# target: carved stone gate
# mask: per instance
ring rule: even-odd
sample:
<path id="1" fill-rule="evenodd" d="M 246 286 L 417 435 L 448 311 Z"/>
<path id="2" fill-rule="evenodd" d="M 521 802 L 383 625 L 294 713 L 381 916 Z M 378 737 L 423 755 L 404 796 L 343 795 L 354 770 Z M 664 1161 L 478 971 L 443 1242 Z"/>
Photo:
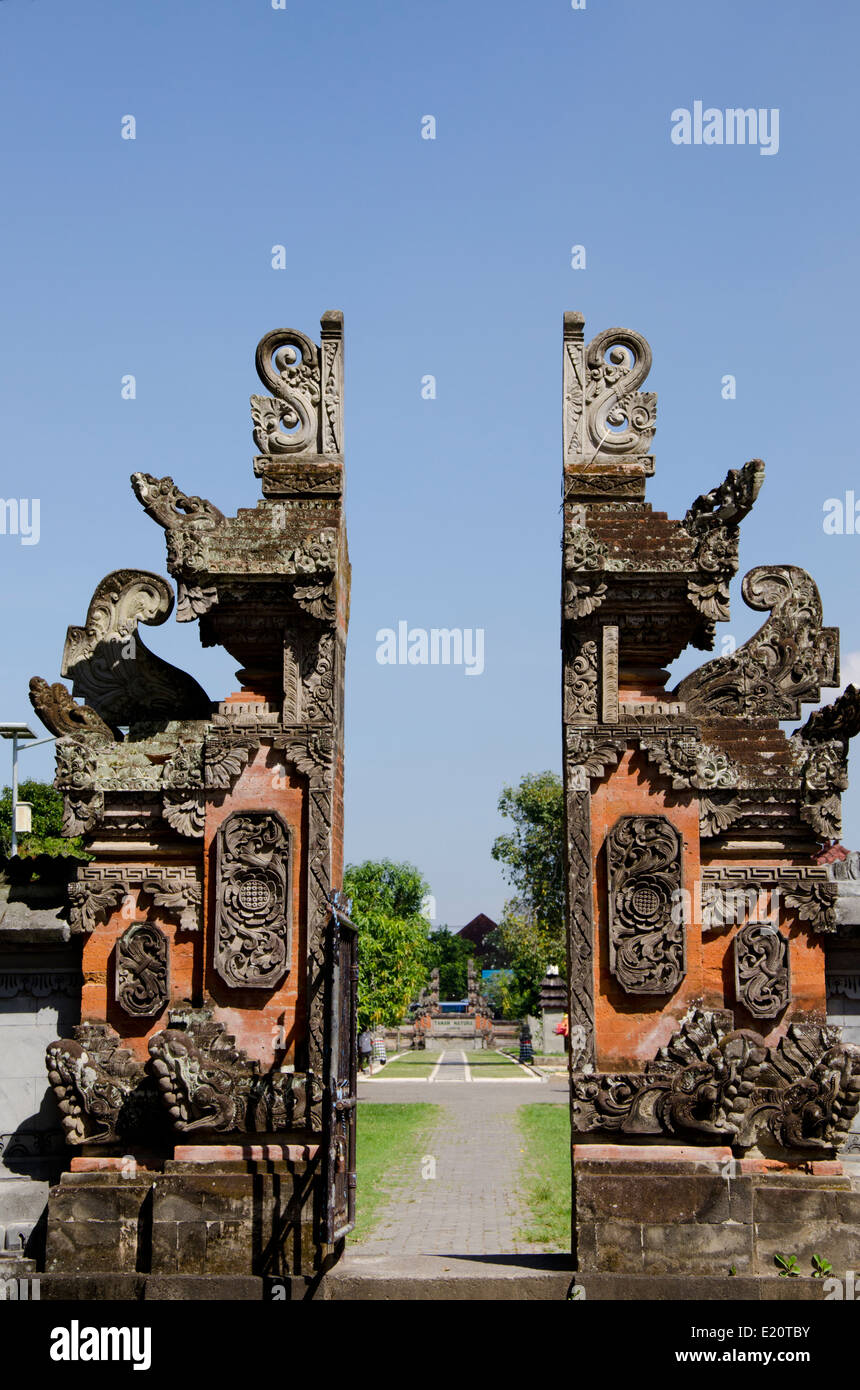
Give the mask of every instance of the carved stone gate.
<path id="1" fill-rule="evenodd" d="M 57 783 L 64 796 L 66 834 L 81 835 L 92 857 L 71 886 L 71 929 L 83 938 L 81 1025 L 49 1047 L 47 1061 L 73 1160 L 49 1204 L 47 1269 L 60 1281 L 104 1271 L 99 1241 L 113 1224 L 119 1254 L 108 1265 L 119 1277 L 316 1275 L 352 1222 L 354 1171 L 355 932 L 333 899 L 342 874 L 344 665 L 349 596 L 342 457 L 343 331 L 341 314 L 326 313 L 318 342 L 291 328 L 267 333 L 257 348 L 256 367 L 267 393 L 250 397 L 262 500 L 232 517 L 168 479 L 137 473 L 131 483 L 140 504 L 165 533 L 171 582 L 157 574 L 129 568 L 111 573 L 97 585 L 83 625 L 69 627 L 61 669 L 73 687 L 33 678 L 30 698 L 57 741 Z M 238 691 L 214 703 L 194 680 L 147 649 L 138 626 L 164 623 L 175 604 L 177 621 L 197 624 L 203 645 L 222 645 L 240 665 Z"/>

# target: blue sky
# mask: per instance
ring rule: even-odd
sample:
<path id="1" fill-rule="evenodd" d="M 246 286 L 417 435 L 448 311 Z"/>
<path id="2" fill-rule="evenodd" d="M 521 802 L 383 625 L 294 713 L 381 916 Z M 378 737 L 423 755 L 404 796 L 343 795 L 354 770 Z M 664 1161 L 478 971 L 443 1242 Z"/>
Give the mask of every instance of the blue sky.
<path id="1" fill-rule="evenodd" d="M 163 535 L 135 503 L 127 479 L 137 469 L 164 475 L 232 512 L 258 498 L 247 396 L 257 388 L 252 355 L 262 333 L 285 324 L 314 335 L 326 308 L 345 312 L 347 505 L 354 584 L 347 676 L 347 857 L 411 859 L 432 883 L 439 920 L 458 926 L 480 911 L 497 916 L 507 892 L 490 854 L 501 787 L 528 772 L 559 767 L 560 360 L 562 311 L 582 309 L 588 335 L 621 323 L 647 335 L 655 358 L 647 388 L 658 391 L 657 469 L 648 500 L 674 516 L 746 458 L 767 460 L 766 485 L 743 529 L 740 573 L 761 562 L 799 563 L 817 578 L 828 622 L 842 627 L 843 673 L 860 673 L 860 622 L 855 583 L 860 536 L 823 533 L 823 502 L 860 486 L 855 423 L 857 298 L 856 60 L 860 20 L 845 4 L 728 0 L 717 8 L 678 0 L 592 0 L 575 12 L 568 2 L 295 3 L 274 11 L 269 0 L 4 0 L 0 7 L 1 496 L 41 499 L 40 543 L 0 535 L 5 659 L 0 674 L 3 719 L 29 718 L 28 677 L 58 678 L 65 626 L 83 621 L 95 582 L 119 565 L 165 571 Z M 461 668 L 379 666 L 375 633 L 402 620 L 414 627 L 483 628 L 486 671 L 470 679 Z M 779 109 L 780 149 L 672 144 L 671 111 L 704 106 Z M 151 648 L 194 673 L 215 699 L 235 688 L 231 659 L 199 645 L 194 627 L 171 623 L 145 634 Z M 760 622 L 742 603 L 737 580 L 728 632 L 743 641 Z M 845 797 L 845 843 L 860 846 L 860 793 Z M 22 755 L 23 775 L 52 776 L 51 749 Z M 586 246 L 586 270 L 571 269 L 571 245 Z M 135 374 L 137 399 L 121 399 L 121 377 Z M 287 247 L 287 269 L 271 269 L 274 244 Z M 437 399 L 421 399 L 424 375 L 437 377 Z M 736 400 L 721 398 L 723 375 L 736 376 Z M 421 118 L 436 117 L 436 140 L 421 139 Z M 121 140 L 122 117 L 135 116 L 136 140 Z"/>

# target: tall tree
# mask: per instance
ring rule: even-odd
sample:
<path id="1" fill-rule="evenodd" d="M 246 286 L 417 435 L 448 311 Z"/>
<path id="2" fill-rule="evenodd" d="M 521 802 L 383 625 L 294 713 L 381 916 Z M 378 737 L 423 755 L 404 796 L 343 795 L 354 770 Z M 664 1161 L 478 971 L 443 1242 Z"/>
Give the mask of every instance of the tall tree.
<path id="1" fill-rule="evenodd" d="M 514 831 L 496 838 L 491 852 L 517 893 L 505 906 L 498 928 L 487 941 L 490 948 L 504 954 L 513 972 L 512 998 L 517 1000 L 521 1013 L 535 1010 L 541 981 L 548 965 L 558 965 L 564 971 L 565 957 L 564 925 L 565 915 L 563 838 L 564 834 L 563 784 L 558 774 L 547 772 L 525 775 L 516 788 L 505 786 L 498 804 L 499 811 L 513 821 Z"/>
<path id="2" fill-rule="evenodd" d="M 464 939 L 444 926 L 430 933 L 427 969 L 439 968 L 440 974 L 440 1000 L 459 1000 L 465 998 L 467 991 L 467 961 L 477 955 L 474 943 Z"/>
<path id="3" fill-rule="evenodd" d="M 352 901 L 352 917 L 358 927 L 359 977 L 359 1028 L 379 1025 L 395 1027 L 403 1020 L 409 1005 L 426 978 L 430 923 L 421 913 L 422 904 L 429 893 L 429 887 L 418 869 L 411 864 L 369 860 L 346 868 L 342 890 Z"/>

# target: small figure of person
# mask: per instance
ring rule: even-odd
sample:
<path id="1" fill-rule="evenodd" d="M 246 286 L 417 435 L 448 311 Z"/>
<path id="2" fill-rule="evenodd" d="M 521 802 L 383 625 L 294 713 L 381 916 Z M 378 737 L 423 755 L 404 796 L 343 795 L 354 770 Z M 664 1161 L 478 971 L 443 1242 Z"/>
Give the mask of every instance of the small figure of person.
<path id="1" fill-rule="evenodd" d="M 369 1030 L 365 1029 L 360 1034 L 358 1040 L 359 1063 L 361 1072 L 365 1072 L 368 1066 L 371 1062 L 373 1047 L 373 1041 L 372 1036 Z"/>

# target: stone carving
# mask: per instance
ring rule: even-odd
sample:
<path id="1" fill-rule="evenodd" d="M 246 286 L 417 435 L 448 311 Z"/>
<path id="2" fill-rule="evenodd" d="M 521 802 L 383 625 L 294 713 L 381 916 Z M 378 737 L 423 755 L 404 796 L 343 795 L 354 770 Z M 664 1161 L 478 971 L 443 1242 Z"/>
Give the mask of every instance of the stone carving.
<path id="1" fill-rule="evenodd" d="M 698 497 L 687 511 L 682 524 L 691 535 L 703 535 L 715 528 L 737 527 L 749 512 L 754 504 L 764 480 L 765 466 L 761 459 L 752 459 L 739 470 L 730 468 L 723 483 L 709 492 Z"/>
<path id="2" fill-rule="evenodd" d="M 567 647 L 565 657 L 565 718 L 570 721 L 579 718 L 595 720 L 597 716 L 598 654 L 596 640 L 582 640 L 570 634 L 567 640 Z"/>
<path id="3" fill-rule="evenodd" d="M 679 1137 L 723 1136 L 742 1149 L 751 1147 L 764 1132 L 788 1150 L 831 1152 L 842 1146 L 860 1105 L 860 1049 L 840 1043 L 835 1029 L 793 1024 L 775 1048 L 768 1049 L 761 1037 L 752 1031 L 734 1031 L 731 1013 L 694 1010 L 642 1074 L 578 1074 L 572 1082 L 572 1125 L 579 1132 L 602 1129 L 630 1134 L 667 1134 Z"/>
<path id="4" fill-rule="evenodd" d="M 568 580 L 564 585 L 565 617 L 576 619 L 587 616 L 596 610 L 606 598 L 607 586 L 604 582 L 590 581 L 582 583 L 575 583 Z"/>
<path id="5" fill-rule="evenodd" d="M 572 788 L 569 779 L 565 794 L 567 831 L 566 848 L 566 868 L 569 923 L 568 946 L 569 1037 L 572 1067 L 583 1067 L 594 1064 L 594 988 L 593 984 L 594 930 L 592 881 L 593 877 L 589 790 Z"/>
<path id="6" fill-rule="evenodd" d="M 29 683 L 29 697 L 36 714 L 51 733 L 59 737 L 87 733 L 94 742 L 96 737 L 106 742 L 122 737 L 109 726 L 93 708 L 75 702 L 66 686 L 59 682 L 50 685 L 42 677 L 32 677 Z"/>
<path id="7" fill-rule="evenodd" d="M 208 500 L 184 494 L 168 475 L 159 479 L 147 473 L 137 472 L 130 477 L 133 491 L 149 516 L 164 528 L 168 529 L 191 522 L 203 521 L 216 524 L 225 520 L 224 514 Z"/>
<path id="8" fill-rule="evenodd" d="M 70 1145 L 111 1143 L 132 1128 L 138 1111 L 135 1094 L 144 1076 L 143 1064 L 127 1049 L 120 1047 L 118 1035 L 105 1024 L 84 1023 L 75 1028 L 73 1040 L 58 1040 L 47 1047 L 46 1060 L 49 1080 L 58 1101 L 66 1142 Z"/>
<path id="9" fill-rule="evenodd" d="M 749 921 L 736 932 L 733 943 L 736 999 L 756 1018 L 769 1019 L 777 1017 L 791 1000 L 789 943 L 779 930 L 765 923 Z"/>
<path id="10" fill-rule="evenodd" d="M 812 712 L 800 730 L 796 731 L 796 736 L 804 742 L 833 741 L 838 740 L 846 744 L 860 732 L 860 691 L 851 683 L 840 696 L 830 704 Z"/>
<path id="11" fill-rule="evenodd" d="M 747 573 L 742 590 L 746 605 L 757 610 L 771 610 L 770 617 L 752 638 L 731 655 L 707 663 L 680 682 L 672 698 L 684 700 L 691 715 L 768 716 L 783 719 L 798 718 L 802 703 L 819 699 L 821 687 L 836 683 L 838 667 L 836 629 L 822 627 L 821 602 L 816 585 L 805 571 L 793 566 L 758 566 Z"/>
<path id="12" fill-rule="evenodd" d="M 837 925 L 836 907 L 837 899 L 837 891 L 835 883 L 804 880 L 793 883 L 789 880 L 784 886 L 784 900 L 787 906 L 793 909 L 800 920 L 809 922 L 817 933 L 831 933 L 836 931 Z"/>
<path id="13" fill-rule="evenodd" d="M 116 950 L 116 999 L 122 1009 L 132 1017 L 153 1017 L 165 1009 L 170 997 L 169 968 L 169 943 L 167 937 L 155 923 L 138 922 L 131 925 L 118 940 Z"/>
<path id="14" fill-rule="evenodd" d="M 82 696 L 106 722 L 119 725 L 161 717 L 175 719 L 208 718 L 212 704 L 196 680 L 150 652 L 137 634 L 138 622 L 157 626 L 166 620 L 174 606 L 171 585 L 158 575 L 138 570 L 118 570 L 105 577 L 95 589 L 84 627 L 68 627 L 61 674 L 73 679 L 73 694 Z"/>
<path id="15" fill-rule="evenodd" d="M 305 1075 L 276 1071 L 262 1073 L 258 1063 L 250 1060 L 207 1010 L 172 1014 L 170 1028 L 151 1037 L 149 1047 L 161 1097 L 175 1129 L 186 1134 L 198 1130 L 217 1132 L 275 1132 L 304 1126 L 307 1118 L 308 1086 Z"/>
<path id="16" fill-rule="evenodd" d="M 207 739 L 205 750 L 205 784 L 207 788 L 230 788 L 247 764 L 250 756 L 250 745 L 246 742 L 227 741 L 214 736 Z"/>
<path id="17" fill-rule="evenodd" d="M 669 994 L 677 988 L 686 971 L 684 926 L 679 913 L 673 911 L 681 885 L 681 837 L 673 825 L 663 816 L 625 816 L 618 820 L 606 839 L 610 969 L 626 992 L 633 994 Z"/>
<path id="18" fill-rule="evenodd" d="M 216 887 L 215 969 L 225 983 L 234 988 L 274 989 L 290 967 L 291 937 L 291 852 L 290 831 L 282 817 L 275 811 L 234 811 L 219 829 L 217 840 Z"/>
<path id="19" fill-rule="evenodd" d="M 63 795 L 63 807 L 62 834 L 67 837 L 73 837 L 85 834 L 97 824 L 104 812 L 104 798 L 102 793 L 87 791 L 79 793 L 68 792 Z"/>
<path id="20" fill-rule="evenodd" d="M 722 801 L 717 801 L 703 796 L 699 801 L 699 812 L 700 834 L 703 838 L 713 837 L 721 833 L 743 814 L 743 805 L 734 798 Z"/>
<path id="21" fill-rule="evenodd" d="M 690 566 L 696 572 L 687 580 L 687 592 L 690 603 L 711 622 L 727 621 L 730 615 L 730 598 L 729 585 L 737 569 L 738 561 L 738 533 L 725 527 L 717 527 L 702 533 Z"/>
<path id="22" fill-rule="evenodd" d="M 88 791 L 92 789 L 97 763 L 95 746 L 100 740 L 96 738 L 95 745 L 91 740 L 91 735 L 74 737 L 68 736 L 57 739 L 56 747 L 56 763 L 55 786 L 61 790 Z"/>
<path id="23" fill-rule="evenodd" d="M 91 933 L 100 921 L 105 922 L 123 901 L 137 893 L 137 910 L 141 910 L 141 896 L 149 897 L 152 905 L 175 917 L 181 930 L 197 931 L 202 900 L 202 892 L 198 871 L 194 868 L 183 866 L 164 866 L 159 869 L 152 869 L 146 866 L 128 866 L 115 869 L 109 866 L 85 865 L 78 869 L 77 879 L 69 885 L 70 923 L 73 932 Z"/>
<path id="24" fill-rule="evenodd" d="M 339 454 L 342 447 L 342 316 L 331 312 L 324 316 L 321 325 L 321 351 L 305 334 L 293 329 L 274 330 L 262 338 L 256 351 L 256 368 L 262 382 L 272 392 L 271 396 L 251 396 L 254 441 L 263 455 L 291 455 L 301 453 Z"/>
<path id="25" fill-rule="evenodd" d="M 584 525 L 569 527 L 565 535 L 564 550 L 564 562 L 566 570 L 602 570 L 606 568 L 608 555 L 607 547 L 592 536 Z"/>
<path id="26" fill-rule="evenodd" d="M 584 347 L 583 318 L 581 314 L 566 314 L 565 320 L 564 387 L 564 449 L 566 462 L 583 461 L 590 465 L 611 459 L 646 455 L 656 429 L 656 394 L 639 392 L 638 388 L 648 376 L 652 359 L 649 345 L 642 335 L 624 328 L 612 328 L 599 333 Z"/>
<path id="27" fill-rule="evenodd" d="M 627 741 L 622 737 L 611 737 L 603 731 L 593 731 L 574 728 L 568 728 L 566 732 L 566 752 L 568 764 L 581 769 L 585 777 L 599 777 L 603 775 L 607 767 L 615 765 L 624 753 Z"/>
<path id="28" fill-rule="evenodd" d="M 180 835 L 190 838 L 202 838 L 205 830 L 205 807 L 202 792 L 190 795 L 184 792 L 165 792 L 163 799 L 163 817 Z"/>

